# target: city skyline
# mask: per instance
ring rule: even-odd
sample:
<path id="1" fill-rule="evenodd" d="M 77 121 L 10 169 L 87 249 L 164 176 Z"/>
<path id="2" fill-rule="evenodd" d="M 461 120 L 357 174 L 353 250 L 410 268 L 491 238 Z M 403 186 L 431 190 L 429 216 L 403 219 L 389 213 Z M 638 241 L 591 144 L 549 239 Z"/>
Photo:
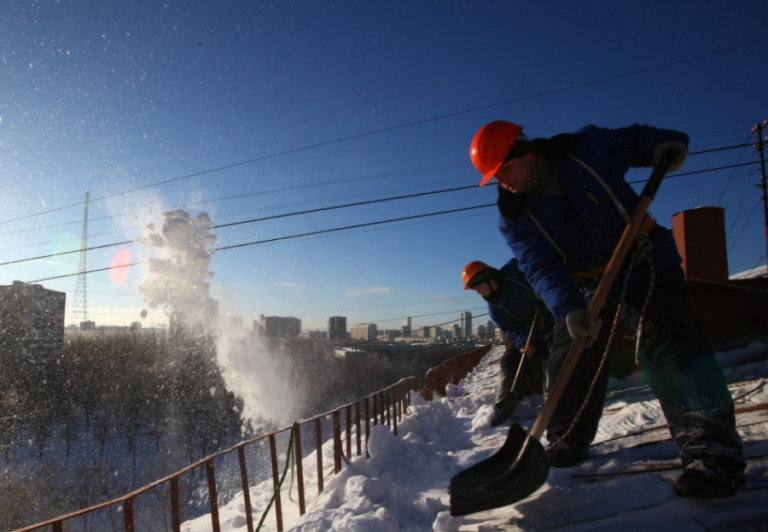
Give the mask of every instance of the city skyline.
<path id="1" fill-rule="evenodd" d="M 270 323 L 274 323 L 273 327 L 281 330 L 276 335 L 281 336 L 285 325 L 276 322 L 275 320 L 292 320 L 296 326 L 287 326 L 294 335 L 322 332 L 329 332 L 334 328 L 330 325 L 325 328 L 301 328 L 302 319 L 294 316 L 270 316 L 260 315 L 258 320 L 253 320 L 250 326 L 240 316 L 217 316 L 220 323 L 227 323 L 228 328 L 239 328 L 255 331 L 261 327 L 265 332 L 269 331 Z M 463 319 L 460 314 L 458 319 L 437 324 L 425 325 L 415 329 L 410 329 L 406 331 L 404 326 L 399 329 L 388 329 L 384 327 L 379 327 L 379 323 L 362 322 L 345 325 L 348 333 L 355 327 L 375 326 L 377 330 L 392 335 L 398 335 L 407 336 L 412 334 L 417 336 L 427 329 L 434 328 L 448 330 L 448 325 L 458 324 Z M 136 320 L 129 325 L 119 325 L 104 323 L 98 323 L 92 320 L 78 324 L 71 323 L 66 326 L 67 330 L 97 330 L 103 330 L 107 329 L 116 330 L 149 329 Z M 413 316 L 405 316 L 399 319 L 406 320 L 412 323 Z M 478 316 L 466 311 L 462 314 L 468 314 L 470 319 Z M 336 317 L 329 317 L 329 321 L 334 318 L 340 318 L 347 320 L 348 316 Z M 489 319 L 483 326 L 487 329 L 489 323 L 494 323 Z"/>

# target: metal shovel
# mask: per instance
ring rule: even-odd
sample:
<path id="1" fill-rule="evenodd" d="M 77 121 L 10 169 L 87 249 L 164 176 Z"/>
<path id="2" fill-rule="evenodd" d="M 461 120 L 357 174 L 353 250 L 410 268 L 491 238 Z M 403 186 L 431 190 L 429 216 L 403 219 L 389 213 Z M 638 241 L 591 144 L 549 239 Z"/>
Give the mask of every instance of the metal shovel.
<path id="1" fill-rule="evenodd" d="M 570 350 L 534 425 L 529 434 L 518 423 L 512 426 L 502 447 L 493 455 L 453 477 L 450 482 L 450 513 L 454 516 L 460 516 L 513 504 L 527 497 L 547 481 L 549 467 L 545 449 L 539 440 L 549 423 L 572 374 L 586 343 L 586 337 L 577 337 L 572 344 Z M 587 320 L 597 317 L 606 299 L 627 255 L 633 246 L 641 225 L 667 171 L 674 157 L 674 152 L 668 151 L 662 157 L 645 186 L 636 206 L 608 264 L 586 313 Z"/>

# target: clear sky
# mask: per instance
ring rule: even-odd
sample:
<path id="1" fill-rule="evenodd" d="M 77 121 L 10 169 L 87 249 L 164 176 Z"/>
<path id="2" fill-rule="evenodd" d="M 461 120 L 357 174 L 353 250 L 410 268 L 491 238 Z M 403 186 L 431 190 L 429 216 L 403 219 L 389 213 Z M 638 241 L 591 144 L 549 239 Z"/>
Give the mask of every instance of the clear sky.
<path id="1" fill-rule="evenodd" d="M 610 127 L 644 123 L 689 132 L 692 152 L 755 142 L 751 127 L 768 117 L 768 4 L 764 0 L 635 2 L 600 1 L 484 2 L 451 1 L 223 2 L 8 1 L 0 4 L 0 263 L 79 248 L 85 192 L 91 192 L 89 245 L 96 246 L 147 236 L 146 226 L 164 209 L 182 207 L 192 215 L 209 212 L 215 225 L 392 196 L 474 185 L 480 180 L 467 155 L 476 129 L 495 118 L 518 122 L 532 138 L 571 131 L 590 123 Z M 300 317 L 305 329 L 326 327 L 329 315 L 346 315 L 349 323 L 377 322 L 380 328 L 399 328 L 403 315 L 416 316 L 415 327 L 456 320 L 462 310 L 484 308 L 481 298 L 463 290 L 459 274 L 467 262 L 478 259 L 499 266 L 512 256 L 497 230 L 497 210 L 482 209 L 245 247 L 213 254 L 212 294 L 225 311 L 249 321 L 261 314 Z M 732 273 L 765 263 L 766 248 L 757 164 L 671 179 L 663 186 L 651 211 L 667 226 L 676 212 L 702 205 L 725 206 Z M 495 187 L 486 187 L 215 229 L 220 247 L 495 202 Z M 89 317 L 101 324 L 129 324 L 146 308 L 137 290 L 146 269 L 137 265 L 123 279 L 102 271 L 88 276 Z M 2 265 L 0 283 L 35 280 L 78 272 L 78 255 Z M 752 147 L 691 156 L 684 172 L 759 161 Z M 147 260 L 152 251 L 135 244 L 90 252 L 88 269 L 106 268 L 124 246 L 133 261 Z M 74 297 L 76 276 L 42 283 Z M 165 321 L 161 312 L 150 310 L 144 325 Z M 632 170 L 629 179 L 644 179 L 648 170 Z"/>

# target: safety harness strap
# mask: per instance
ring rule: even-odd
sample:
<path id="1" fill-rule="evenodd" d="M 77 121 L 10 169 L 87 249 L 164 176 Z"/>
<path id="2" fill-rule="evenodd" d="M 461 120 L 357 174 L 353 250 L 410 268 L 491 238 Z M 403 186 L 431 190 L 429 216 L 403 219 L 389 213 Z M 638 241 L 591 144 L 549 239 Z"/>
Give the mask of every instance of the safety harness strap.
<path id="1" fill-rule="evenodd" d="M 622 217 L 628 224 L 630 217 L 625 208 L 605 182 L 590 166 L 580 159 L 572 155 L 566 155 L 583 167 L 607 192 Z M 563 260 L 567 265 L 566 255 L 546 230 L 529 209 L 525 207 L 525 211 L 539 230 L 550 243 Z M 607 263 L 587 271 L 579 271 L 570 273 L 573 279 L 599 279 L 604 273 L 607 267 Z M 654 218 L 649 214 L 644 218 L 639 232 L 648 236 L 657 224 Z"/>

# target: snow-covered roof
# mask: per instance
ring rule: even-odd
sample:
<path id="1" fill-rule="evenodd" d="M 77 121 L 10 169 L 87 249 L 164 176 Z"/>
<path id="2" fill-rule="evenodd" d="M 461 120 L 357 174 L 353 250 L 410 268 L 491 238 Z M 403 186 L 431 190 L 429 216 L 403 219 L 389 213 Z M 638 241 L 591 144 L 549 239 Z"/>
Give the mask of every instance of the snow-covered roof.
<path id="1" fill-rule="evenodd" d="M 695 530 L 763 530 L 768 514 L 765 508 L 768 467 L 765 456 L 768 433 L 764 407 L 768 400 L 766 381 L 768 366 L 768 344 L 762 342 L 717 355 L 719 362 L 730 366 L 729 388 L 737 403 L 738 427 L 745 443 L 747 487 L 729 499 L 698 501 L 676 497 L 672 483 L 681 472 L 680 458 L 670 438 L 661 408 L 647 385 L 638 381 L 639 375 L 612 380 L 599 430 L 588 460 L 577 467 L 550 470 L 546 484 L 524 501 L 509 506 L 463 517 L 449 515 L 448 485 L 452 476 L 497 451 L 506 437 L 508 426 L 490 427 L 502 348 L 496 348 L 458 386 L 448 385 L 446 397 L 427 402 L 417 394 L 398 427 L 398 437 L 384 424 L 372 426 L 368 443 L 369 459 L 352 456 L 339 474 L 327 477 L 324 491 L 317 497 L 316 453 L 306 456 L 303 472 L 308 495 L 307 513 L 300 517 L 298 505 L 288 497 L 287 481 L 282 498 L 285 529 L 293 532 L 346 531 L 371 532 L 417 531 L 466 532 L 528 530 L 641 532 L 657 527 L 681 532 Z M 242 492 L 219 508 L 222 532 L 239 532 L 246 527 Z M 273 495 L 273 481 L 268 479 L 250 488 L 256 521 Z M 523 399 L 515 412 L 521 425 L 530 427 L 537 416 L 542 398 L 539 394 Z M 183 523 L 183 531 L 202 532 L 211 530 L 211 517 L 207 515 Z M 332 440 L 323 445 L 323 463 L 334 463 Z M 261 530 L 274 532 L 276 524 L 274 515 L 268 515 Z"/>

